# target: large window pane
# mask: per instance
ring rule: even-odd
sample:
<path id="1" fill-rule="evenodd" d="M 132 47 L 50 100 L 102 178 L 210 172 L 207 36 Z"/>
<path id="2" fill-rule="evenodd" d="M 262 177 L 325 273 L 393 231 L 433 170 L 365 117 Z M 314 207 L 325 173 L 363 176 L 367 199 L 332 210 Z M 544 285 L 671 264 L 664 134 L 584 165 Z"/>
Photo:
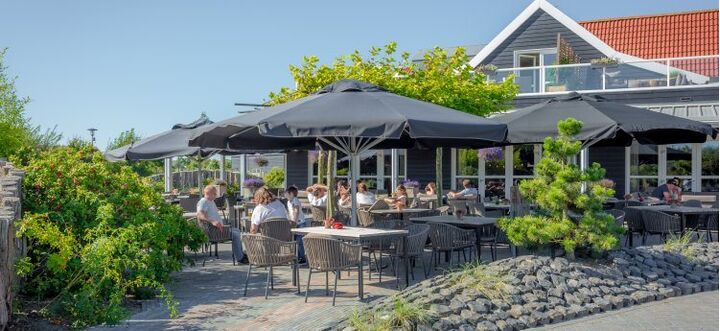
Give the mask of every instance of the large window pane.
<path id="1" fill-rule="evenodd" d="M 350 166 L 349 158 L 344 154 L 340 152 L 337 152 L 337 162 L 336 175 L 339 176 L 348 176 L 349 174 L 349 164 Z"/>
<path id="2" fill-rule="evenodd" d="M 498 178 L 489 178 L 485 180 L 485 197 L 488 198 L 494 197 L 503 198 L 505 197 L 505 180 Z"/>
<path id="3" fill-rule="evenodd" d="M 478 151 L 473 149 L 458 149 L 457 152 L 457 163 L 456 176 L 478 176 Z"/>
<path id="4" fill-rule="evenodd" d="M 495 147 L 493 148 L 482 149 L 478 152 L 479 156 L 485 158 L 485 167 L 486 175 L 492 176 L 495 175 L 505 175 L 505 168 L 504 154 L 503 149 L 499 147 Z"/>
<path id="5" fill-rule="evenodd" d="M 653 190 L 657 187 L 658 183 L 657 178 L 632 178 L 630 181 L 630 192 L 643 192 L 651 194 Z"/>
<path id="6" fill-rule="evenodd" d="M 513 154 L 513 174 L 517 176 L 528 175 L 533 175 L 534 161 L 534 145 L 520 145 L 514 147 Z"/>
<path id="7" fill-rule="evenodd" d="M 634 142 L 630 149 L 630 175 L 632 176 L 637 175 L 650 176 L 658 174 L 658 154 L 656 145 L 641 145 Z"/>
<path id="8" fill-rule="evenodd" d="M 377 155 L 378 151 L 372 150 L 361 153 L 359 158 L 360 160 L 360 176 L 377 176 L 377 159 L 378 161 Z"/>
<path id="9" fill-rule="evenodd" d="M 701 182 L 701 191 L 704 192 L 718 192 L 719 183 L 717 178 L 712 178 L 714 179 L 702 179 Z"/>
<path id="10" fill-rule="evenodd" d="M 702 149 L 702 159 L 701 164 L 702 172 L 701 172 L 703 176 L 718 176 L 718 141 L 708 141 L 703 144 Z"/>
<path id="11" fill-rule="evenodd" d="M 667 176 L 690 176 L 692 171 L 692 144 L 675 144 L 666 146 L 667 168 Z"/>

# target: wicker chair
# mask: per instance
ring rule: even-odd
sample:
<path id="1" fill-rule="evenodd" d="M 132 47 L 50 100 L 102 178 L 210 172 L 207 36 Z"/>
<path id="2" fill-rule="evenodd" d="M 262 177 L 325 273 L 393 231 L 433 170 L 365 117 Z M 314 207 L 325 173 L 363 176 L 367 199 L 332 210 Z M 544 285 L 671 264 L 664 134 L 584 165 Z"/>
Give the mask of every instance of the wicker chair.
<path id="1" fill-rule="evenodd" d="M 424 250 L 430 229 L 430 226 L 425 224 L 412 224 L 405 228 L 408 232 L 405 242 L 407 243 L 407 251 L 405 252 L 403 241 L 399 241 L 394 251 L 390 252 L 390 255 L 393 260 L 398 260 L 394 263 L 395 267 L 396 287 L 399 287 L 399 272 L 400 260 L 407 259 L 406 263 L 410 264 L 410 260 L 414 261 L 415 259 L 419 258 L 422 266 L 425 279 L 429 275 L 426 265 L 424 254 Z M 415 279 L 414 273 L 414 269 L 410 268 L 411 275 L 413 280 Z"/>
<path id="2" fill-rule="evenodd" d="M 707 242 L 709 242 L 713 241 L 712 234 L 712 232 L 718 232 L 718 214 L 712 214 L 708 217 L 707 221 L 705 229 L 706 229 L 706 238 Z"/>
<path id="3" fill-rule="evenodd" d="M 216 227 L 209 223 L 201 221 L 194 217 L 191 221 L 195 223 L 203 232 L 208 237 L 208 241 L 205 245 L 203 251 L 208 250 L 208 255 L 204 256 L 202 264 L 204 267 L 207 257 L 212 256 L 212 247 L 215 246 L 215 257 L 218 258 L 218 244 L 232 241 L 231 227 L 228 225 L 224 225 L 222 232 Z M 233 257 L 233 263 L 235 262 L 234 255 Z"/>
<path id="4" fill-rule="evenodd" d="M 625 219 L 625 215 L 626 215 L 625 211 L 615 209 L 611 209 L 606 211 L 605 212 L 611 215 L 615 218 L 615 222 L 617 226 L 625 228 L 624 227 Z"/>
<path id="5" fill-rule="evenodd" d="M 284 218 L 272 218 L 264 221 L 260 224 L 259 229 L 260 234 L 264 236 L 276 239 L 281 241 L 288 242 L 293 241 L 293 235 L 291 231 L 294 224 L 288 220 Z"/>
<path id="6" fill-rule="evenodd" d="M 449 214 L 450 206 L 442 206 L 437 208 L 434 210 L 438 211 L 439 215 L 447 215 Z"/>
<path id="7" fill-rule="evenodd" d="M 453 214 L 455 214 L 458 210 L 462 210 L 467 214 L 468 207 L 467 206 L 468 201 L 463 199 L 448 199 L 447 202 L 448 204 L 451 208 Z"/>
<path id="8" fill-rule="evenodd" d="M 388 209 L 389 207 L 387 203 L 382 199 L 377 199 L 368 209 L 368 211 L 376 210 L 381 209 Z"/>
<path id="9" fill-rule="evenodd" d="M 642 202 L 634 200 L 627 200 L 624 202 L 624 206 L 626 207 L 631 206 L 643 206 L 644 204 Z"/>
<path id="10" fill-rule="evenodd" d="M 326 295 L 329 295 L 328 273 L 332 271 L 335 275 L 335 280 L 333 292 L 333 306 L 335 305 L 335 301 L 337 289 L 337 282 L 341 271 L 351 269 L 360 266 L 361 260 L 362 246 L 349 244 L 336 239 L 308 235 L 303 238 L 309 270 L 307 286 L 305 296 L 305 302 L 307 302 L 311 279 L 313 272 L 326 272 Z"/>
<path id="11" fill-rule="evenodd" d="M 632 238 L 635 234 L 639 234 L 642 240 L 642 244 L 645 244 L 646 239 L 645 228 L 642 211 L 638 209 L 632 208 L 624 208 L 625 215 L 626 231 L 627 240 L 626 238 L 626 244 L 632 245 Z"/>
<path id="12" fill-rule="evenodd" d="M 472 201 L 468 201 L 467 203 L 467 207 L 469 211 L 469 215 L 480 216 L 485 216 L 486 212 L 485 207 L 483 203 L 479 201 L 474 200 Z"/>
<path id="13" fill-rule="evenodd" d="M 644 223 L 645 232 L 651 235 L 656 234 L 661 236 L 665 242 L 668 234 L 676 234 L 682 232 L 680 217 L 678 215 L 674 215 L 652 210 L 642 210 L 642 215 Z"/>
<path id="14" fill-rule="evenodd" d="M 358 209 L 357 212 L 359 225 L 363 227 L 368 227 L 372 225 L 374 221 L 371 214 L 370 213 L 367 209 Z"/>
<path id="15" fill-rule="evenodd" d="M 476 234 L 474 230 L 467 230 L 443 223 L 429 222 L 430 230 L 429 234 L 432 245 L 433 268 L 435 263 L 436 257 L 439 261 L 440 252 L 449 252 L 451 257 L 453 251 L 457 251 L 458 261 L 459 263 L 460 252 L 462 252 L 466 262 L 468 257 L 464 254 L 466 249 L 470 249 L 470 258 L 472 258 L 472 252 L 476 244 Z"/>
<path id="16" fill-rule="evenodd" d="M 311 225 L 316 226 L 323 226 L 324 222 L 326 218 L 326 207 L 322 206 L 323 207 L 317 206 L 311 206 L 311 210 L 312 218 Z"/>
<path id="17" fill-rule="evenodd" d="M 253 266 L 260 267 L 268 267 L 265 294 L 265 298 L 268 298 L 269 289 L 274 289 L 273 278 L 273 267 L 282 266 L 291 266 L 293 269 L 294 277 L 297 288 L 297 293 L 300 293 L 299 276 L 297 265 L 297 246 L 295 241 L 287 242 L 264 236 L 260 234 L 244 234 L 241 239 L 245 248 L 245 252 L 248 257 L 249 263 L 244 290 L 244 296 L 247 296 L 247 289 L 249 280 Z"/>

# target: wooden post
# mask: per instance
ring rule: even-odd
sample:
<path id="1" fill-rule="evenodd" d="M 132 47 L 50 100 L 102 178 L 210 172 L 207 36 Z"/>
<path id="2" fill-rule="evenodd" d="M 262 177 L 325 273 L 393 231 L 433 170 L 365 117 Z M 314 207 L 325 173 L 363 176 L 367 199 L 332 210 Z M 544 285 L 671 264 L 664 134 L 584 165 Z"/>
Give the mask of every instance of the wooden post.
<path id="1" fill-rule="evenodd" d="M 15 269 L 14 267 L 18 257 L 23 257 L 26 251 L 25 246 L 25 241 L 21 238 L 15 238 L 15 222 L 21 217 L 21 189 L 24 172 L 16 169 L 11 164 L 4 162 L 0 162 L 0 330 L 6 329 L 12 317 L 12 303 L 14 294 L 13 289 L 16 278 Z"/>

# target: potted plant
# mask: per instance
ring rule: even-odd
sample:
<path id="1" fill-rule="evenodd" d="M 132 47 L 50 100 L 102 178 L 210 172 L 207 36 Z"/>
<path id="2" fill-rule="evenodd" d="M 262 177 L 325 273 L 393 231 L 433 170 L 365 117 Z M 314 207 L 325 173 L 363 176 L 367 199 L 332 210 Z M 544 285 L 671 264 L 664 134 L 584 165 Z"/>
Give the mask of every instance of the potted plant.
<path id="1" fill-rule="evenodd" d="M 263 156 L 259 154 L 257 154 L 254 160 L 257 166 L 262 168 L 263 167 L 267 166 L 269 164 L 269 160 Z"/>
<path id="2" fill-rule="evenodd" d="M 243 187 L 249 189 L 251 193 L 251 197 L 254 196 L 255 192 L 258 188 L 263 187 L 265 184 L 263 180 L 259 178 L 246 178 L 243 183 Z"/>
<path id="3" fill-rule="evenodd" d="M 420 185 L 418 181 L 410 179 L 405 179 L 402 183 L 402 184 L 411 194 L 412 195 L 408 197 L 416 197 L 419 191 L 419 189 Z"/>
<path id="4" fill-rule="evenodd" d="M 615 67 L 620 63 L 620 59 L 613 57 L 601 57 L 603 58 L 592 59 L 591 62 L 591 68 Z"/>

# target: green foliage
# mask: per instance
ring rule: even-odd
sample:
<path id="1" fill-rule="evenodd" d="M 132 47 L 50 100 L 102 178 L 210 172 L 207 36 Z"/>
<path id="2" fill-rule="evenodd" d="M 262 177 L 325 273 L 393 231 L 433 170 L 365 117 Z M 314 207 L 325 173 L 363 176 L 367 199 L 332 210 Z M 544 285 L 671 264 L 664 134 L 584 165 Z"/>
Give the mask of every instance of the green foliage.
<path id="1" fill-rule="evenodd" d="M 609 250 L 617 246 L 622 229 L 615 224 L 613 217 L 602 211 L 602 204 L 608 198 L 614 195 L 614 190 L 603 185 L 605 170 L 595 162 L 584 172 L 576 165 L 569 161 L 581 151 L 581 142 L 572 138 L 582 130 L 582 122 L 569 118 L 558 123 L 559 136 L 554 139 L 549 137 L 545 139 L 543 157 L 538 164 L 535 177 L 521 182 L 519 187 L 522 195 L 539 206 L 541 210 L 540 214 L 500 220 L 499 224 L 514 244 L 529 247 L 550 244 L 558 244 L 571 254 L 579 247 L 588 247 L 598 252 Z M 582 191 L 583 183 L 588 187 Z"/>
<path id="2" fill-rule="evenodd" d="M 284 184 L 285 176 L 285 172 L 283 168 L 278 167 L 274 167 L 264 175 L 263 179 L 266 185 L 271 188 L 282 188 Z"/>
<path id="3" fill-rule="evenodd" d="M 462 284 L 466 287 L 472 288 L 476 290 L 488 299 L 507 299 L 509 285 L 507 281 L 507 275 L 500 273 L 497 269 L 488 267 L 480 262 L 465 263 L 460 269 L 452 272 L 450 282 L 453 284 Z"/>
<path id="4" fill-rule="evenodd" d="M 15 77 L 9 77 L 7 71 L 4 59 L 7 49 L 0 49 L 0 157 L 13 155 L 23 147 L 29 146 L 31 142 L 29 120 L 25 114 L 25 105 L 30 102 L 30 98 L 18 96 L 15 86 Z"/>
<path id="5" fill-rule="evenodd" d="M 359 331 L 411 330 L 415 330 L 418 325 L 427 324 L 430 320 L 430 315 L 427 309 L 415 304 L 410 303 L 403 299 L 397 298 L 390 310 L 380 310 L 374 311 L 369 309 L 365 310 L 355 310 L 351 315 L 348 322 L 351 327 Z"/>
<path id="6" fill-rule="evenodd" d="M 163 168 L 163 160 L 153 160 L 151 161 L 126 161 L 118 162 L 118 164 L 122 166 L 127 165 L 131 167 L 136 173 L 143 177 L 161 173 Z M 118 136 L 110 140 L 107 146 L 107 150 L 111 150 L 134 143 L 142 139 L 142 137 L 132 128 L 129 130 L 121 132 Z"/>
<path id="7" fill-rule="evenodd" d="M 687 260 L 693 263 L 703 263 L 701 259 L 698 259 L 698 254 L 700 253 L 696 248 L 691 245 L 693 240 L 692 241 L 693 232 L 688 231 L 681 235 L 678 235 L 671 233 L 670 236 L 667 240 L 663 245 L 663 249 L 667 252 L 672 252 L 678 254 L 682 256 Z"/>
<path id="8" fill-rule="evenodd" d="M 121 132 L 117 137 L 112 139 L 108 142 L 107 149 L 110 150 L 122 147 L 123 146 L 131 144 L 138 141 L 143 138 L 138 134 L 136 132 L 133 127 L 132 129 Z"/>
<path id="9" fill-rule="evenodd" d="M 183 219 L 180 209 L 165 203 L 159 195 L 129 167 L 110 164 L 103 159 L 101 154 L 88 145 L 83 145 L 78 148 L 56 148 L 42 153 L 23 166 L 27 173 L 23 185 L 24 197 L 23 206 L 25 214 L 19 225 L 18 235 L 26 236 L 31 244 L 26 259 L 22 263 L 21 273 L 25 278 L 22 289 L 26 294 L 51 300 L 51 311 L 72 320 L 77 328 L 99 323 L 116 323 L 128 314 L 122 303 L 127 296 L 149 291 L 164 298 L 173 316 L 176 312 L 174 300 L 163 284 L 169 280 L 169 274 L 181 268 L 186 246 L 196 250 L 206 238 L 198 228 Z"/>
<path id="10" fill-rule="evenodd" d="M 357 79 L 378 85 L 393 93 L 441 105 L 476 115 L 485 115 L 507 109 L 519 89 L 510 78 L 499 84 L 488 82 L 483 74 L 475 73 L 468 64 L 464 48 L 457 48 L 453 54 L 448 54 L 438 46 L 425 54 L 422 63 L 413 63 L 408 52 L 404 52 L 398 56 L 396 42 L 391 42 L 381 48 L 371 47 L 368 57 L 363 57 L 359 51 L 346 56 L 338 57 L 331 65 L 320 65 L 318 56 L 305 56 L 300 66 L 290 66 L 290 71 L 296 84 L 296 89 L 284 87 L 277 92 L 270 93 L 270 103 L 279 104 L 306 96 L 337 80 L 344 79 Z"/>

